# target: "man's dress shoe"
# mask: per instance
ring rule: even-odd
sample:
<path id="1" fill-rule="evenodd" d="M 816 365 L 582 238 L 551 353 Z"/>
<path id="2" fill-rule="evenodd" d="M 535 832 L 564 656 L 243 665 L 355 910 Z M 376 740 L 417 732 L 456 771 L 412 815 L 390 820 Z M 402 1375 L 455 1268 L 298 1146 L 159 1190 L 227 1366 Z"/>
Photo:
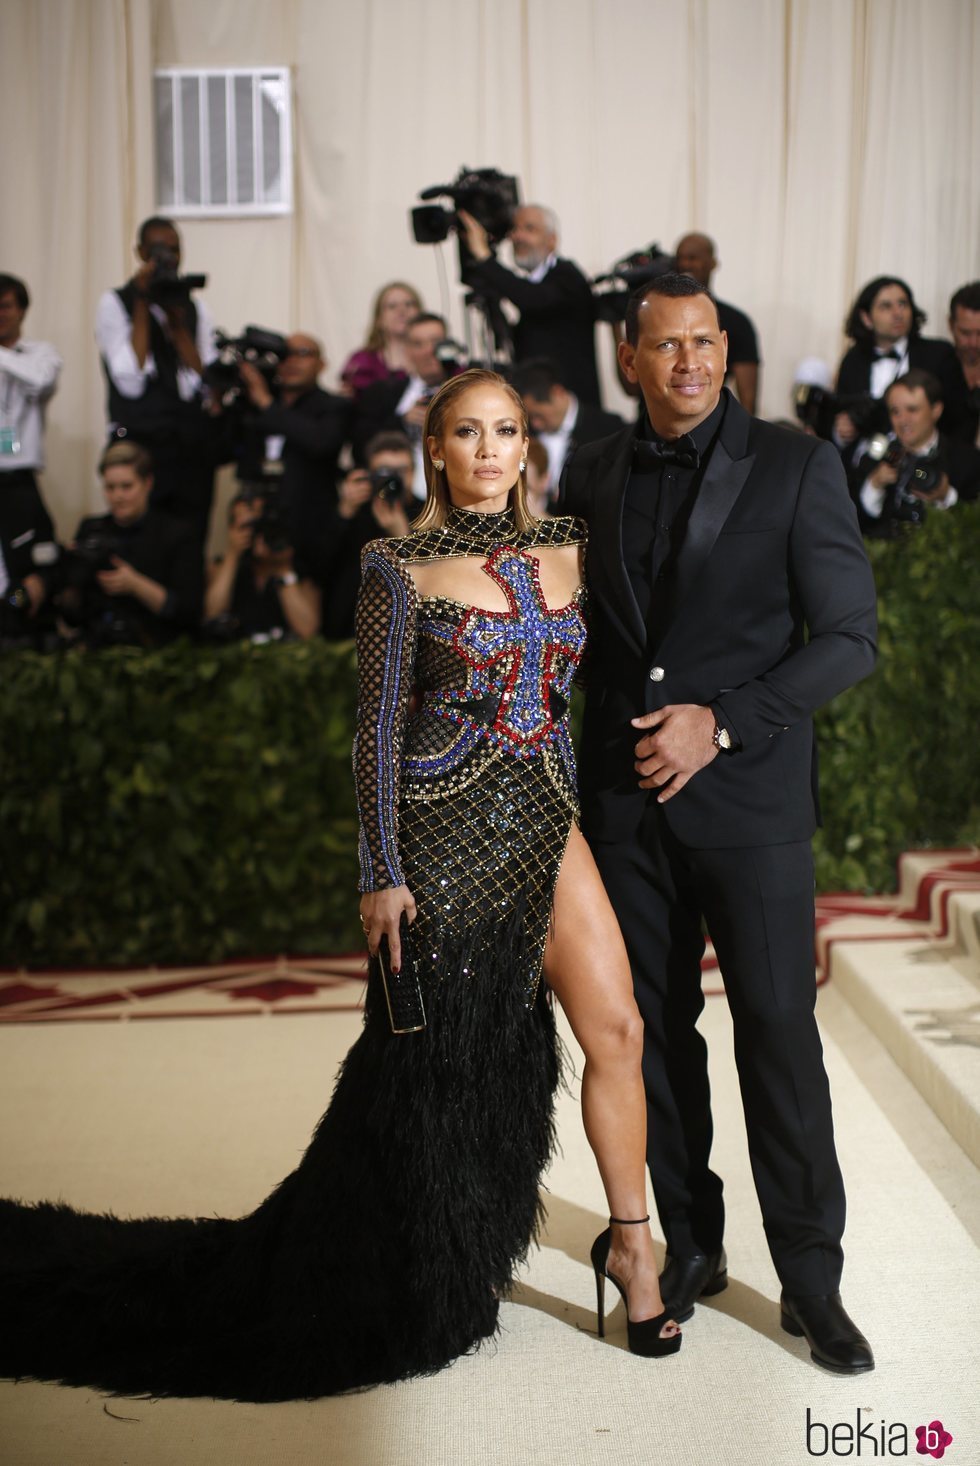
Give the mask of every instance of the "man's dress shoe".
<path id="1" fill-rule="evenodd" d="M 812 1361 L 829 1370 L 843 1375 L 873 1370 L 874 1358 L 869 1344 L 844 1310 L 839 1292 L 830 1295 L 792 1296 L 783 1292 L 780 1299 L 782 1329 L 796 1337 L 805 1337 L 810 1347 Z"/>
<path id="2" fill-rule="evenodd" d="M 661 1293 L 668 1316 L 679 1324 L 692 1316 L 697 1299 L 717 1294 L 724 1290 L 728 1283 L 726 1254 L 723 1249 L 711 1254 L 698 1253 L 683 1257 L 668 1256 L 660 1280 Z"/>

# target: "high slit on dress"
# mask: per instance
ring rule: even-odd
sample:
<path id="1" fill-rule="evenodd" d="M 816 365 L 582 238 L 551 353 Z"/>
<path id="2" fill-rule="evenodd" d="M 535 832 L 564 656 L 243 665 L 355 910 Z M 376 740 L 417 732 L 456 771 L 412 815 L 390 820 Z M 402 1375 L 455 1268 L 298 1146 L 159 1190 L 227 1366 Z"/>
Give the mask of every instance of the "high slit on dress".
<path id="1" fill-rule="evenodd" d="M 257 1401 L 311 1397 L 437 1371 L 496 1331 L 498 1309 L 540 1221 L 538 1183 L 551 1151 L 558 1061 L 553 1016 L 540 982 L 555 885 L 577 804 L 567 716 L 571 684 L 586 642 L 581 590 L 562 609 L 549 609 L 540 590 L 536 549 L 583 543 L 579 521 L 551 518 L 520 532 L 510 511 L 489 515 L 452 509 L 445 526 L 366 546 L 358 618 L 359 711 L 354 756 L 360 818 L 361 890 L 409 885 L 419 913 L 406 938 L 423 990 L 427 1024 L 420 1033 L 392 1034 L 377 964 L 370 963 L 363 1031 L 343 1062 L 330 1103 L 300 1164 L 248 1217 L 119 1220 L 48 1203 L 0 1202 L 0 1372 L 131 1393 L 215 1396 Z M 475 556 L 507 599 L 507 610 L 486 611 L 442 596 L 419 596 L 409 566 L 437 559 Z"/>

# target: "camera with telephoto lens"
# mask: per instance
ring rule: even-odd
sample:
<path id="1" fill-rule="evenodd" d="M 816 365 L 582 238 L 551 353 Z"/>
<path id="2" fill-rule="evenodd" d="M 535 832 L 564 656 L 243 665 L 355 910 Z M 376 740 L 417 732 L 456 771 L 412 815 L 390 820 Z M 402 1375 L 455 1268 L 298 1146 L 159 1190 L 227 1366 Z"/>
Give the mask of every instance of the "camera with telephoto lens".
<path id="1" fill-rule="evenodd" d="M 614 324 L 625 321 L 627 300 L 634 289 L 676 269 L 676 259 L 661 249 L 657 242 L 651 244 L 617 260 L 607 273 L 595 277 L 592 283 L 597 319 Z"/>
<path id="2" fill-rule="evenodd" d="M 179 254 L 161 242 L 150 246 L 149 254 L 155 268 L 148 287 L 149 299 L 164 308 L 189 301 L 191 291 L 201 289 L 207 284 L 207 276 L 202 274 L 190 274 L 182 276 L 178 274 Z"/>
<path id="3" fill-rule="evenodd" d="M 259 508 L 249 525 L 254 537 L 261 536 L 270 554 L 279 555 L 294 547 L 289 525 L 289 518 L 282 491 L 281 481 L 283 466 L 280 460 L 266 460 L 263 464 L 261 478 L 250 480 L 242 485 L 236 498 Z"/>
<path id="4" fill-rule="evenodd" d="M 215 339 L 218 355 L 204 368 L 203 381 L 226 408 L 238 403 L 245 408 L 248 403 L 241 380 L 240 369 L 242 363 L 248 363 L 258 370 L 272 393 L 276 396 L 278 367 L 288 354 L 287 339 L 282 335 L 254 325 L 248 325 L 237 338 L 221 332 L 216 333 Z"/>
<path id="5" fill-rule="evenodd" d="M 839 394 L 816 384 L 797 382 L 794 387 L 793 395 L 795 412 L 799 423 L 823 439 L 831 439 L 835 419 L 839 413 L 844 412 L 850 417 L 858 434 L 862 433 L 879 410 L 881 404 L 869 394 Z"/>
<path id="6" fill-rule="evenodd" d="M 463 210 L 472 215 L 486 230 L 491 244 L 500 243 L 509 232 L 519 200 L 517 178 L 492 168 L 471 170 L 464 165 L 453 183 L 431 186 L 421 191 L 419 197 L 424 200 L 448 197 L 454 205 L 453 210 L 437 204 L 424 204 L 415 207 L 410 211 L 415 242 L 422 244 L 434 244 L 444 242 L 451 230 L 462 231 L 457 210 Z"/>

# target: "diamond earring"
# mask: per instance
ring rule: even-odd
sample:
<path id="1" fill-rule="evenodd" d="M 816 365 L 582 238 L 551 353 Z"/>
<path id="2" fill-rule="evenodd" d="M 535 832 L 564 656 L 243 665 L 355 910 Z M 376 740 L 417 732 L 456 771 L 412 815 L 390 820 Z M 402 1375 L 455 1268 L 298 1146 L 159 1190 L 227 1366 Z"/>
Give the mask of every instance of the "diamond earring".
<path id="1" fill-rule="evenodd" d="M 437 471 L 442 472 L 445 467 L 445 461 L 441 459 L 433 459 L 432 462 L 433 466 Z"/>
<path id="2" fill-rule="evenodd" d="M 519 464 L 519 471 L 522 473 L 526 470 L 526 462 L 523 458 Z"/>

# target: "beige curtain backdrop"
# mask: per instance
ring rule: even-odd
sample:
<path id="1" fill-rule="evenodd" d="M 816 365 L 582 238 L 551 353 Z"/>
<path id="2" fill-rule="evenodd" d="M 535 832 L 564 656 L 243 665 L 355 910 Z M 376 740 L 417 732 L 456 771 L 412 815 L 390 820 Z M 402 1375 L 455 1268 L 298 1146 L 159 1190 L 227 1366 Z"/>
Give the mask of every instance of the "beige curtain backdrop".
<path id="1" fill-rule="evenodd" d="M 154 66 L 289 65 L 294 78 L 295 210 L 291 218 L 181 221 L 186 267 L 210 274 L 207 298 L 220 325 L 310 330 L 324 338 L 333 373 L 363 338 L 373 291 L 388 278 L 407 278 L 462 331 L 454 249 L 415 246 L 406 218 L 420 188 L 452 178 L 462 163 L 518 173 L 525 199 L 552 204 L 562 220 L 562 250 L 592 273 L 654 238 L 668 249 L 690 227 L 715 237 L 721 262 L 714 288 L 753 316 L 763 345 L 763 415 L 787 416 L 794 364 L 805 354 L 839 360 L 843 315 L 861 282 L 882 271 L 907 277 L 929 316 L 928 332 L 944 334 L 951 289 L 980 274 L 980 0 L 342 0 L 0 0 L 0 127 L 3 191 L 0 267 L 26 278 L 33 296 L 27 334 L 54 341 L 66 359 L 62 385 L 49 410 L 47 497 L 65 535 L 100 499 L 93 466 L 101 440 L 104 392 L 92 335 L 96 297 L 131 273 L 136 224 L 155 209 L 150 83 Z M 608 406 L 621 407 L 607 328 L 598 335 Z"/>

